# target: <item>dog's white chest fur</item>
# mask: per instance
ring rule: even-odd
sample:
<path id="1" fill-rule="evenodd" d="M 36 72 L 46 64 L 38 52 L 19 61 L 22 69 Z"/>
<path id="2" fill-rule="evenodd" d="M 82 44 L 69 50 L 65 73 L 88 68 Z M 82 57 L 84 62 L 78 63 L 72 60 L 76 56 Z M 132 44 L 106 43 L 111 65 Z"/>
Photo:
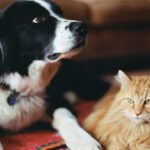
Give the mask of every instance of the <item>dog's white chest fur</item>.
<path id="1" fill-rule="evenodd" d="M 8 104 L 7 100 L 10 95 L 11 95 L 11 91 L 6 89 L 0 88 L 0 128 L 7 129 L 7 130 L 16 131 L 26 127 L 27 126 L 36 121 L 39 121 L 45 113 L 45 112 L 47 108 L 46 100 L 44 100 L 45 96 L 44 92 L 45 88 L 57 71 L 59 67 L 59 63 L 55 63 L 53 64 L 47 63 L 40 61 L 34 61 L 29 67 L 29 68 L 28 72 L 29 76 L 22 77 L 17 73 L 12 73 L 1 78 L 1 80 L 10 86 L 11 90 L 13 90 L 19 93 L 19 94 L 16 98 L 17 102 L 13 105 Z"/>
<path id="2" fill-rule="evenodd" d="M 0 128 L 6 129 L 7 130 L 16 131 L 26 127 L 32 123 L 37 121 L 40 120 L 45 112 L 46 108 L 46 103 L 42 98 L 34 96 L 35 97 L 19 97 L 21 96 L 16 97 L 17 101 L 15 105 L 9 105 L 7 101 L 7 99 L 10 93 L 9 91 L 0 90 Z"/>

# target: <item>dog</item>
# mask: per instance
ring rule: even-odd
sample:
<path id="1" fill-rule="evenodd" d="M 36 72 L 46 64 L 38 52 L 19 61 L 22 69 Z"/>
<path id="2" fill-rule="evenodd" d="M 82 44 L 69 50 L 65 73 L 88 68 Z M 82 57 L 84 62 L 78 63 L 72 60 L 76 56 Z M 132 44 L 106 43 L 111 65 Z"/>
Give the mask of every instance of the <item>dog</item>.
<path id="1" fill-rule="evenodd" d="M 82 129 L 78 123 L 72 106 L 57 95 L 57 91 L 51 92 L 51 82 L 61 66 L 60 61 L 65 58 L 69 58 L 80 52 L 80 47 L 86 44 L 87 26 L 84 22 L 74 20 L 70 20 L 63 18 L 61 9 L 54 3 L 48 0 L 20 0 L 15 2 L 7 8 L 1 11 L 0 18 L 0 92 L 0 128 L 12 131 L 18 131 L 28 126 L 34 122 L 41 120 L 51 123 L 54 128 L 60 133 L 70 150 L 99 150 L 101 147 L 98 142 Z"/>

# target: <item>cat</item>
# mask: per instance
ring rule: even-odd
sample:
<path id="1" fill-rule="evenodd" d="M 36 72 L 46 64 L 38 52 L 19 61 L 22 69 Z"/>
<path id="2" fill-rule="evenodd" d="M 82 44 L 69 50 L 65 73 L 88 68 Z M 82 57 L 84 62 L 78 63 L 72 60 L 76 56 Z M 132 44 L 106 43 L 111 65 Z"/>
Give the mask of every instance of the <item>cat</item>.
<path id="1" fill-rule="evenodd" d="M 127 76 L 124 72 L 120 70 L 116 78 L 119 84 L 114 84 L 109 91 L 97 104 L 93 112 L 85 119 L 84 124 L 85 129 L 93 135 L 102 145 L 105 150 L 150 150 L 150 75 L 137 75 Z"/>

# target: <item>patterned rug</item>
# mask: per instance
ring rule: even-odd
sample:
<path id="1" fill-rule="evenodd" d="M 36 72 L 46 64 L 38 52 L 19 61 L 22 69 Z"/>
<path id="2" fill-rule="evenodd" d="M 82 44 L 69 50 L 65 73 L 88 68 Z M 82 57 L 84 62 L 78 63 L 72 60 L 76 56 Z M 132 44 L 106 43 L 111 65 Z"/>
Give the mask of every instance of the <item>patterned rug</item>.
<path id="1" fill-rule="evenodd" d="M 0 140 L 4 148 L 4 150 L 67 150 L 67 148 L 64 142 L 59 134 L 51 128 L 49 124 L 39 123 L 38 123 L 26 130 L 18 133 L 11 134 L 5 133 L 2 136 L 2 133 L 0 131 L 1 137 L 0 135 Z M 81 123 L 85 117 L 91 110 L 93 107 L 95 103 L 96 102 L 81 102 L 77 104 L 76 103 L 75 107 L 78 112 L 79 116 L 79 122 Z"/>
<path id="2" fill-rule="evenodd" d="M 37 150 L 69 150 L 65 144 L 63 140 L 59 140 L 54 142 L 48 143 L 37 148 Z"/>
<path id="3" fill-rule="evenodd" d="M 37 147 L 36 150 L 69 150 L 65 144 L 63 140 L 63 138 L 62 140 L 60 136 L 56 136 L 55 139 L 53 137 L 53 141 L 50 142 Z"/>

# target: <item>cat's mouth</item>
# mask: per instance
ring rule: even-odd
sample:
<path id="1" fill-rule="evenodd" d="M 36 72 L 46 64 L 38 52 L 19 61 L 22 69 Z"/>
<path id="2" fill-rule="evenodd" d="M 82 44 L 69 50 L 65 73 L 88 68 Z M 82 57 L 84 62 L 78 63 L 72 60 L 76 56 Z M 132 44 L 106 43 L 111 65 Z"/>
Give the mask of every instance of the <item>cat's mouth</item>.
<path id="1" fill-rule="evenodd" d="M 136 123 L 148 123 L 148 121 L 138 116 L 134 117 L 132 117 L 131 120 Z"/>
<path id="2" fill-rule="evenodd" d="M 136 123 L 140 123 L 144 122 L 140 119 L 135 117 L 130 119 L 132 120 L 131 121 L 135 122 Z"/>

